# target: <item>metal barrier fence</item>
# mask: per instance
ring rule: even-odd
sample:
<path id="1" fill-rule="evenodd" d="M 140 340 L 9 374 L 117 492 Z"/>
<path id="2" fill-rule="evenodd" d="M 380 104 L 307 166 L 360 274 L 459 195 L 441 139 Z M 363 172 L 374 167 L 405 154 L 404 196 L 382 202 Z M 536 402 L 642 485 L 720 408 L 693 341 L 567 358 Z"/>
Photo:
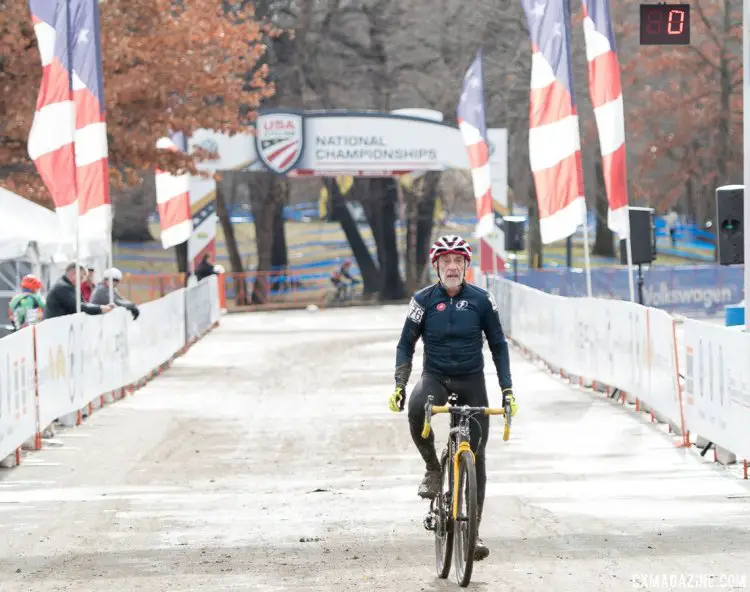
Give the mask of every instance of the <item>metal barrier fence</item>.
<path id="1" fill-rule="evenodd" d="M 305 305 L 312 304 L 321 305 L 332 299 L 335 289 L 328 278 L 311 278 L 300 273 L 281 271 L 235 273 L 227 272 L 218 276 L 219 295 L 222 308 L 229 310 L 240 308 L 250 305 Z M 185 287 L 185 273 L 152 275 L 128 273 L 124 275 L 121 285 L 121 292 L 123 296 L 139 304 L 158 298 L 178 289 Z"/>

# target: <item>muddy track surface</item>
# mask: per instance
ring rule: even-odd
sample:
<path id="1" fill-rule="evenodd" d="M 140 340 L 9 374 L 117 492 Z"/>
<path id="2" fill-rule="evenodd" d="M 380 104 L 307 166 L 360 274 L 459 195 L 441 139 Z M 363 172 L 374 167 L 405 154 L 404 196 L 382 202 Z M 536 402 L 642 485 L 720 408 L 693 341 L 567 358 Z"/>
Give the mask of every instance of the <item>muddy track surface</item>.
<path id="1" fill-rule="evenodd" d="M 406 415 L 389 412 L 395 347 L 406 307 L 232 315 L 165 373 L 136 394 L 93 414 L 81 427 L 60 430 L 42 451 L 27 454 L 21 468 L 0 471 L 0 591 L 33 591 L 363 591 L 414 592 L 458 589 L 452 577 L 441 581 L 435 577 L 433 539 L 421 526 L 427 505 L 415 495 L 423 468 L 408 433 Z M 750 562 L 750 491 L 745 481 L 676 446 L 675 439 L 602 396 L 571 388 L 513 352 L 512 369 L 520 406 L 511 441 L 504 444 L 499 420 L 489 439 L 487 501 L 481 535 L 491 550 L 490 558 L 476 565 L 471 589 L 566 592 L 689 589 L 740 585 Z M 500 400 L 490 358 L 486 356 L 491 399 Z M 435 420 L 439 442 L 446 435 L 444 415 Z M 421 351 L 418 347 L 411 386 L 420 372 Z"/>

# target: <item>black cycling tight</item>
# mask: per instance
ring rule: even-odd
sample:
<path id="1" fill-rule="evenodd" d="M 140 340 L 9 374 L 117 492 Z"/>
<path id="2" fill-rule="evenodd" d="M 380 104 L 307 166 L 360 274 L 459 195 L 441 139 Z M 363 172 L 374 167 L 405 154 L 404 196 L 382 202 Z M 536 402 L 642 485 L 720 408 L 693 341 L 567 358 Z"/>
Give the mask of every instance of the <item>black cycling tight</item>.
<path id="1" fill-rule="evenodd" d="M 435 405 L 446 405 L 450 393 L 455 393 L 457 397 L 457 404 L 472 406 L 488 406 L 488 400 L 484 376 L 482 373 L 458 378 L 445 378 L 424 372 L 409 397 L 408 416 L 412 438 L 426 464 L 427 470 L 439 470 L 439 461 L 436 454 L 433 432 L 427 440 L 421 437 L 424 421 L 424 408 L 429 395 L 433 395 Z M 479 515 L 481 519 L 485 495 L 486 480 L 485 449 L 489 433 L 489 416 L 477 415 L 470 422 L 471 447 L 475 454 L 477 485 L 478 489 L 477 496 Z"/>

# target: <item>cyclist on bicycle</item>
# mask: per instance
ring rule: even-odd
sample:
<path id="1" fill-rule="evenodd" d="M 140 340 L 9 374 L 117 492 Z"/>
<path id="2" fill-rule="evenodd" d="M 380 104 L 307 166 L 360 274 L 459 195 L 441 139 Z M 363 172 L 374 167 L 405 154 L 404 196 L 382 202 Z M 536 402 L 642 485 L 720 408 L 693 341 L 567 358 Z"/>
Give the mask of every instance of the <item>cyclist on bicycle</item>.
<path id="1" fill-rule="evenodd" d="M 389 401 L 391 410 L 398 412 L 404 408 L 406 386 L 410 377 L 416 342 L 422 337 L 424 345 L 423 373 L 413 390 L 409 400 L 408 417 L 411 435 L 426 465 L 426 472 L 418 490 L 419 497 L 431 499 L 439 495 L 441 485 L 440 464 L 436 453 L 433 432 L 427 440 L 421 437 L 427 396 L 433 395 L 435 405 L 446 405 L 450 393 L 456 393 L 458 405 L 489 406 L 484 376 L 483 341 L 482 334 L 486 335 L 497 372 L 504 399 L 510 403 L 513 416 L 517 409 L 512 387 L 508 346 L 504 336 L 494 298 L 486 291 L 464 281 L 465 272 L 471 261 L 472 247 L 458 235 L 447 235 L 438 239 L 431 247 L 430 260 L 438 276 L 438 282 L 413 294 L 397 350 L 395 376 L 396 388 Z M 481 524 L 486 484 L 485 449 L 489 434 L 489 416 L 475 416 L 471 424 L 470 438 L 476 461 L 478 520 Z M 478 537 L 476 544 L 475 560 L 481 560 L 489 556 L 489 550 Z"/>

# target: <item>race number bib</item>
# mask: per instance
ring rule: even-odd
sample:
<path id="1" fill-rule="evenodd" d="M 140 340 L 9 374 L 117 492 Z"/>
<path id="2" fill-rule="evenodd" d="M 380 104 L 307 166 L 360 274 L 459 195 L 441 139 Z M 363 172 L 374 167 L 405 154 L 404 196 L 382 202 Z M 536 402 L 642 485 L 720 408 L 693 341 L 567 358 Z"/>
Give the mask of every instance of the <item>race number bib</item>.
<path id="1" fill-rule="evenodd" d="M 424 308 L 419 305 L 413 297 L 409 303 L 408 319 L 418 324 L 421 323 L 424 313 Z"/>

